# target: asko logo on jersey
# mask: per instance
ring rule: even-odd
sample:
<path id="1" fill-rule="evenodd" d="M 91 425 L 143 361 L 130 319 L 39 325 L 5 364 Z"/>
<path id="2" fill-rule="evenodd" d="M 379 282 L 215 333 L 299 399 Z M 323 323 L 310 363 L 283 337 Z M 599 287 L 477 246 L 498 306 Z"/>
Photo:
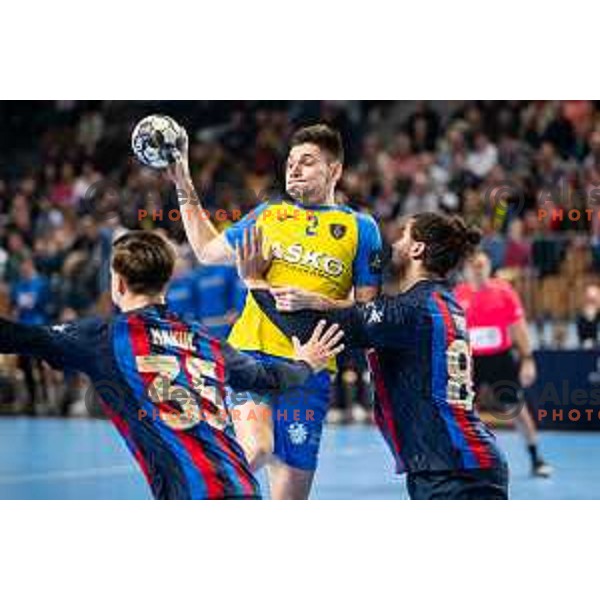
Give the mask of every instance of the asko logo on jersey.
<path id="1" fill-rule="evenodd" d="M 339 259 L 321 252 L 305 249 L 301 243 L 296 243 L 290 246 L 286 247 L 280 242 L 272 242 L 271 247 L 274 257 L 287 263 L 293 265 L 298 265 L 321 272 L 333 277 L 338 277 L 344 272 L 344 263 Z"/>

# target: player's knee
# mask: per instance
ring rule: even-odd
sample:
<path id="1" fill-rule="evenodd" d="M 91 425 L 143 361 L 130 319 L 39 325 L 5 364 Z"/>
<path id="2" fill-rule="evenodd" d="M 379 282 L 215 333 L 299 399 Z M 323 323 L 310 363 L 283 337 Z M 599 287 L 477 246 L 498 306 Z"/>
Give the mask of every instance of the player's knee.
<path id="1" fill-rule="evenodd" d="M 258 470 L 265 466 L 269 461 L 272 455 L 272 449 L 265 444 L 256 446 L 246 451 L 246 457 L 250 468 L 253 472 Z"/>
<path id="2" fill-rule="evenodd" d="M 268 463 L 273 453 L 273 445 L 272 436 L 264 434 L 247 436 L 242 443 L 246 458 L 252 471 L 258 470 Z"/>

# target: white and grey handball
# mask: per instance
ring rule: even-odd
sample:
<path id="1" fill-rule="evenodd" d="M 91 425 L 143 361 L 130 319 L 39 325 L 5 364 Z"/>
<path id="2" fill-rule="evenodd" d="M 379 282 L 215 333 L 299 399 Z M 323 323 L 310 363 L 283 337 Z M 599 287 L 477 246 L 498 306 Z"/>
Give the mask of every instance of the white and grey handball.
<path id="1" fill-rule="evenodd" d="M 185 129 L 169 116 L 156 114 L 148 116 L 139 121 L 133 130 L 131 138 L 132 149 L 137 159 L 144 165 L 154 169 L 165 169 L 172 161 L 174 151 L 182 151 L 187 143 L 187 135 Z"/>

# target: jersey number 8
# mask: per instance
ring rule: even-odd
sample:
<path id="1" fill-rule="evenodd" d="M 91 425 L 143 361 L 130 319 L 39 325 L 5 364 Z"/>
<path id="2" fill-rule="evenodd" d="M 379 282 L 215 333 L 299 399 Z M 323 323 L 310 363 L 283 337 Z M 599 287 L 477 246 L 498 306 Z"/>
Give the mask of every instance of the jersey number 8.
<path id="1" fill-rule="evenodd" d="M 448 402 L 455 405 L 459 405 L 469 410 L 473 407 L 474 396 L 472 374 L 472 359 L 468 343 L 464 340 L 458 339 L 451 343 L 447 350 L 447 370 L 448 374 L 447 395 Z"/>

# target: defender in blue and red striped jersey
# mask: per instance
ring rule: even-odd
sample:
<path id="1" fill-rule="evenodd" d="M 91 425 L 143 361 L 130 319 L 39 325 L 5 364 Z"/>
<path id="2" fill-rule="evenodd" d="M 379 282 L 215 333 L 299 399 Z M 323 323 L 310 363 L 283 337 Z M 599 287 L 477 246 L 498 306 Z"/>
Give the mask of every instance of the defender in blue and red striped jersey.
<path id="1" fill-rule="evenodd" d="M 392 246 L 392 264 L 398 272 L 402 293 L 392 296 L 381 296 L 373 302 L 349 309 L 330 311 L 328 318 L 339 323 L 346 332 L 346 345 L 370 348 L 370 364 L 375 382 L 375 413 L 376 421 L 396 460 L 398 473 L 406 472 L 409 495 L 414 499 L 506 499 L 508 495 L 508 473 L 505 459 L 497 446 L 493 435 L 480 420 L 473 407 L 472 361 L 464 313 L 452 294 L 446 278 L 476 246 L 481 236 L 477 230 L 467 228 L 460 218 L 422 212 L 407 220 L 398 241 Z M 254 283 L 252 292 L 264 311 L 287 334 L 304 338 L 313 322 L 324 313 L 314 311 L 280 312 L 269 291 Z M 305 307 L 309 301 L 319 311 L 332 309 L 325 298 L 299 296 L 304 292 L 289 292 L 286 302 L 289 311 L 293 311 L 295 302 Z M 259 279 L 255 272 L 249 279 Z"/>
<path id="2" fill-rule="evenodd" d="M 223 403 L 225 383 L 235 390 L 247 390 L 270 394 L 302 384 L 317 370 L 324 368 L 332 355 L 340 351 L 340 333 L 331 328 L 324 333 L 324 322 L 307 345 L 296 347 L 296 363 L 266 367 L 212 335 L 200 324 L 188 322 L 166 309 L 164 295 L 175 261 L 175 252 L 161 236 L 148 232 L 131 232 L 118 239 L 113 246 L 112 271 L 113 299 L 122 312 L 112 319 L 91 318 L 53 326 L 23 325 L 0 319 L 0 352 L 39 356 L 56 368 L 80 370 L 90 377 L 107 412 L 145 474 L 155 499 L 260 499 L 260 490 L 231 428 L 231 415 Z"/>

